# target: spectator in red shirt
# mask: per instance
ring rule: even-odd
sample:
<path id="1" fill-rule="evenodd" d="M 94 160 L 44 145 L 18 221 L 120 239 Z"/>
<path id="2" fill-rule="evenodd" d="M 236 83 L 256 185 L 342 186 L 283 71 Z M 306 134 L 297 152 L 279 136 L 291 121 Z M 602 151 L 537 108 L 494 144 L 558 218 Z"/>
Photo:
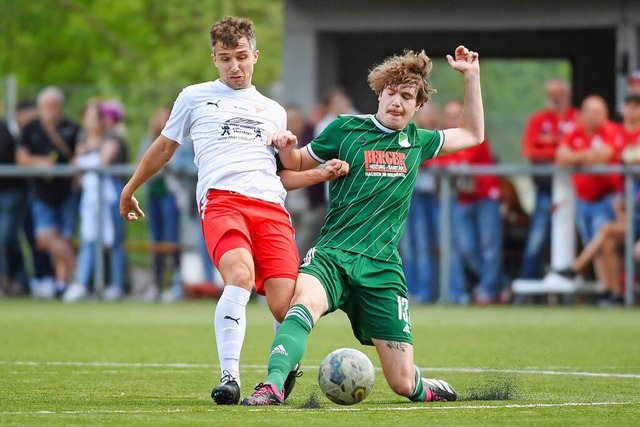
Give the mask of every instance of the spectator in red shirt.
<path id="1" fill-rule="evenodd" d="M 616 163 L 619 140 L 617 136 L 619 131 L 618 126 L 608 120 L 608 108 L 603 98 L 593 94 L 584 100 L 581 107 L 579 125 L 565 137 L 557 151 L 556 164 L 563 166 L 586 166 Z M 615 220 L 613 201 L 618 188 L 619 180 L 616 175 L 594 175 L 576 172 L 572 177 L 577 197 L 577 225 L 582 243 L 586 245 L 591 241 L 602 226 Z M 619 281 L 619 267 L 612 253 L 602 250 L 594 259 L 596 277 L 606 289 L 614 289 Z"/>
<path id="2" fill-rule="evenodd" d="M 474 275 L 473 279 L 477 281 L 474 288 L 475 302 L 482 305 L 496 302 L 503 288 L 502 251 L 502 218 L 500 213 L 501 191 L 499 177 L 492 175 L 461 177 L 456 180 L 457 202 L 454 212 L 455 223 L 454 238 L 465 267 Z M 488 142 L 486 139 L 484 143 L 455 154 L 454 162 L 460 165 L 495 165 Z M 452 101 L 445 105 L 443 110 L 446 117 L 459 118 L 462 112 L 462 102 Z"/>
<path id="3" fill-rule="evenodd" d="M 627 227 L 623 199 L 619 198 L 614 201 L 614 210 L 616 214 L 616 221 L 608 223 L 601 227 L 596 235 L 584 248 L 576 258 L 570 267 L 556 272 L 562 276 L 572 279 L 600 253 L 610 254 L 613 260 L 608 266 L 612 269 L 611 277 L 619 279 L 603 284 L 608 287 L 600 298 L 600 303 L 608 305 L 619 305 L 623 304 L 622 285 L 619 276 L 622 266 L 622 260 L 619 250 L 624 241 Z M 618 135 L 619 145 L 624 147 L 621 156 L 623 162 L 630 164 L 640 164 L 640 95 L 627 95 L 622 110 L 623 121 Z M 634 192 L 636 196 L 636 206 L 634 218 L 635 228 L 635 240 L 640 239 L 640 210 L 638 210 L 638 188 Z"/>
<path id="4" fill-rule="evenodd" d="M 573 129 L 576 125 L 578 110 L 570 104 L 571 95 L 570 86 L 564 79 L 552 79 L 545 84 L 545 93 L 548 104 L 546 108 L 533 114 L 527 124 L 523 140 L 523 154 L 533 164 L 553 164 L 557 148 L 564 135 Z M 535 207 L 531 217 L 531 221 L 521 267 L 520 277 L 528 279 L 540 278 L 542 273 L 543 255 L 545 249 L 549 243 L 551 227 L 552 195 L 552 178 L 548 176 L 533 176 L 536 187 Z"/>

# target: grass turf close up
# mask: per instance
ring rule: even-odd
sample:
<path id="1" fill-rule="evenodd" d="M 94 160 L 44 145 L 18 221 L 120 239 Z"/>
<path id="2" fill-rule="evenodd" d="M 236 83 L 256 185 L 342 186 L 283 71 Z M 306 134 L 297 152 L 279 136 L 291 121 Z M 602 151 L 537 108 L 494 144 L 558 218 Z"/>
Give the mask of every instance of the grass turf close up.
<path id="1" fill-rule="evenodd" d="M 305 372 L 286 406 L 263 408 L 215 406 L 208 393 L 220 378 L 212 326 L 214 303 L 209 301 L 164 305 L 83 303 L 78 305 L 10 299 L 0 301 L 0 387 L 4 394 L 0 404 L 0 425 L 190 425 L 220 423 L 224 425 L 377 425 L 394 423 L 412 425 L 633 425 L 640 417 L 640 311 L 577 308 L 499 307 L 487 308 L 411 307 L 416 360 L 426 376 L 448 380 L 460 394 L 459 402 L 418 405 L 392 393 L 378 367 L 374 389 L 366 401 L 351 407 L 336 406 L 325 399 L 317 387 L 317 367 L 326 354 L 339 347 L 356 347 L 369 355 L 376 367 L 380 365 L 373 348 L 360 346 L 352 336 L 347 319 L 339 312 L 323 319 L 312 333 L 302 368 Z M 273 324 L 264 305 L 251 303 L 248 310 L 248 328 L 242 358 L 242 397 L 251 393 L 254 384 L 264 379 L 269 348 L 273 334 Z"/>

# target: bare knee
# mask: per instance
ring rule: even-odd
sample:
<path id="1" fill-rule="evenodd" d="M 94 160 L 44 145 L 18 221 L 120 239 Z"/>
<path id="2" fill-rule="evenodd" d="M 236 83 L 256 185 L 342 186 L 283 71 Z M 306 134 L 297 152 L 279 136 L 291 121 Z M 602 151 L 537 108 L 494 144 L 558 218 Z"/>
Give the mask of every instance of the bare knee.
<path id="1" fill-rule="evenodd" d="M 274 304 L 269 304 L 270 308 L 270 310 L 275 320 L 281 323 L 283 322 L 287 312 L 289 308 L 289 304 L 284 304 L 280 302 L 278 302 Z"/>
<path id="2" fill-rule="evenodd" d="M 406 397 L 410 397 L 415 391 L 415 378 L 412 374 L 411 376 L 398 377 L 392 379 L 387 377 L 387 381 L 391 389 L 398 395 Z"/>
<path id="3" fill-rule="evenodd" d="M 230 262 L 224 263 L 221 261 L 219 270 L 224 281 L 225 285 L 230 284 L 250 290 L 253 288 L 254 280 L 254 273 L 252 265 L 242 260 L 238 260 L 235 262 Z"/>

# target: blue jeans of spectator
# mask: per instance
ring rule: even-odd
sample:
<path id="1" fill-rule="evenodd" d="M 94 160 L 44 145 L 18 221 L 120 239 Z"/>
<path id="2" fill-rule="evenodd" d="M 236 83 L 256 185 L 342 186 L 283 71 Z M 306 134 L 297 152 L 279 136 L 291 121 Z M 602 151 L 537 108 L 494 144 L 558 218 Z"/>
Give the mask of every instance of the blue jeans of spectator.
<path id="1" fill-rule="evenodd" d="M 611 194 L 593 202 L 582 200 L 578 198 L 577 203 L 577 215 L 576 215 L 578 231 L 583 245 L 585 245 L 592 240 L 595 235 L 604 224 L 615 220 L 615 212 L 613 206 L 613 200 L 615 195 Z"/>
<path id="2" fill-rule="evenodd" d="M 152 239 L 155 242 L 168 242 L 178 244 L 179 238 L 179 212 L 176 201 L 175 196 L 171 193 L 161 196 L 149 196 L 147 202 L 147 218 Z"/>
<path id="3" fill-rule="evenodd" d="M 125 246 L 125 221 L 120 214 L 119 205 L 119 197 L 111 205 L 110 211 L 114 227 L 114 239 L 113 244 L 109 252 L 109 285 L 122 289 L 124 288 L 126 269 L 127 265 Z M 115 193 L 119 196 L 121 193 L 124 186 L 124 181 L 120 178 L 113 178 Z"/>
<path id="4" fill-rule="evenodd" d="M 455 195 L 451 199 L 450 210 L 451 208 L 451 219 L 450 223 L 451 227 L 448 235 L 451 241 L 450 247 L 449 274 L 449 283 L 447 303 L 465 305 L 469 303 L 470 299 L 466 289 L 466 281 L 462 256 L 456 237 L 455 239 L 457 224 L 459 204 Z"/>
<path id="5" fill-rule="evenodd" d="M 476 295 L 488 298 L 494 302 L 502 290 L 503 286 L 502 255 L 502 243 L 503 229 L 499 202 L 491 199 L 483 199 L 472 203 L 459 203 L 456 208 L 456 220 L 454 226 L 455 237 L 464 265 L 479 278 L 475 291 Z"/>
<path id="6" fill-rule="evenodd" d="M 114 226 L 114 238 L 113 243 L 109 251 L 109 271 L 109 286 L 113 286 L 120 289 L 124 287 L 126 268 L 126 254 L 124 246 L 125 225 L 124 220 L 120 215 L 119 210 L 119 201 L 114 201 L 109 208 L 109 212 Z M 91 282 L 96 260 L 97 241 L 93 240 L 81 241 L 77 259 L 77 264 L 75 276 L 75 282 L 87 287 Z M 114 179 L 116 194 L 120 194 L 124 185 L 121 180 Z"/>
<path id="7" fill-rule="evenodd" d="M 70 192 L 62 202 L 58 205 L 54 206 L 44 202 L 35 196 L 32 201 L 32 212 L 36 237 L 44 233 L 55 231 L 61 236 L 65 238 L 72 239 L 74 235 L 78 214 L 79 198 L 77 192 Z"/>
<path id="8" fill-rule="evenodd" d="M 165 242 L 172 243 L 177 245 L 179 242 L 179 211 L 175 197 L 171 192 L 161 196 L 148 196 L 147 214 L 149 229 L 154 243 Z M 154 253 L 153 258 L 154 280 L 156 286 L 161 289 L 165 268 L 165 255 L 158 253 Z M 177 251 L 173 256 L 174 258 L 174 267 L 179 270 L 180 264 L 180 255 Z"/>
<path id="9" fill-rule="evenodd" d="M 9 261 L 11 254 L 17 247 L 18 234 L 19 226 L 23 219 L 24 213 L 24 205 L 23 201 L 26 196 L 25 192 L 21 190 L 2 190 L 0 193 L 0 278 L 5 279 L 9 279 L 11 275 L 11 271 Z"/>
<path id="10" fill-rule="evenodd" d="M 410 208 L 405 228 L 399 247 L 402 256 L 403 266 L 409 294 L 419 302 L 424 303 L 432 300 L 436 285 L 437 271 L 437 261 L 435 257 L 435 249 L 438 243 L 438 194 L 418 191 L 413 193 Z"/>
<path id="11" fill-rule="evenodd" d="M 542 268 L 544 251 L 549 246 L 551 229 L 552 205 L 552 193 L 538 190 L 536 194 L 535 208 L 531 216 L 530 226 L 524 251 L 521 268 L 520 277 L 527 279 L 536 279 L 542 277 Z"/>

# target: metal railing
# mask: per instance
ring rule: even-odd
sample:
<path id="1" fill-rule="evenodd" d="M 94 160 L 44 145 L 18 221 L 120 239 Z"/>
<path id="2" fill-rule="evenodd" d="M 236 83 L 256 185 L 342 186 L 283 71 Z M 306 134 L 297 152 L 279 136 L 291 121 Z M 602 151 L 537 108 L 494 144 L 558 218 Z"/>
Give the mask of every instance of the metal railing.
<path id="1" fill-rule="evenodd" d="M 633 252 L 635 225 L 634 221 L 635 207 L 634 176 L 640 175 L 640 165 L 603 165 L 575 168 L 550 165 L 493 165 L 482 166 L 452 165 L 446 168 L 436 167 L 430 170 L 440 178 L 440 202 L 441 206 L 440 225 L 441 230 L 451 230 L 451 219 L 452 181 L 455 177 L 466 176 L 492 175 L 503 176 L 519 176 L 523 175 L 536 176 L 553 176 L 557 174 L 571 174 L 577 172 L 599 175 L 604 174 L 622 174 L 624 178 L 624 193 L 626 217 L 626 230 L 624 248 L 625 293 L 625 306 L 632 306 L 634 297 L 635 267 Z M 439 289 L 441 302 L 446 301 L 448 294 L 449 272 L 449 262 L 451 255 L 451 238 L 447 237 L 444 233 L 440 233 L 439 243 L 441 256 L 439 262 Z"/>
<path id="2" fill-rule="evenodd" d="M 635 267 L 633 256 L 635 199 L 634 186 L 634 176 L 640 176 L 640 165 L 619 165 L 593 166 L 578 168 L 557 167 L 552 165 L 504 165 L 471 166 L 467 165 L 451 165 L 447 167 L 433 166 L 427 170 L 441 180 L 439 198 L 441 207 L 440 224 L 441 230 L 451 230 L 451 203 L 453 192 L 453 179 L 457 177 L 486 175 L 509 176 L 552 176 L 556 174 L 569 174 L 577 172 L 596 174 L 622 174 L 624 178 L 624 186 L 625 208 L 627 213 L 624 249 L 625 293 L 625 305 L 633 306 Z M 111 166 L 94 169 L 81 169 L 67 165 L 63 166 L 29 168 L 10 165 L 0 165 L 0 177 L 19 177 L 24 178 L 50 176 L 70 177 L 85 172 L 96 172 L 101 180 L 106 176 L 129 177 L 135 170 L 135 165 L 123 165 Z M 448 294 L 449 272 L 449 264 L 451 256 L 451 238 L 445 233 L 439 233 L 440 256 L 439 263 L 439 286 L 440 300 L 445 302 Z M 104 287 L 105 275 L 101 251 L 103 239 L 102 227 L 98 227 L 96 250 L 100 256 L 96 256 L 94 270 L 94 284 L 96 291 L 100 296 Z M 102 213 L 102 199 L 98 198 L 98 212 Z"/>

